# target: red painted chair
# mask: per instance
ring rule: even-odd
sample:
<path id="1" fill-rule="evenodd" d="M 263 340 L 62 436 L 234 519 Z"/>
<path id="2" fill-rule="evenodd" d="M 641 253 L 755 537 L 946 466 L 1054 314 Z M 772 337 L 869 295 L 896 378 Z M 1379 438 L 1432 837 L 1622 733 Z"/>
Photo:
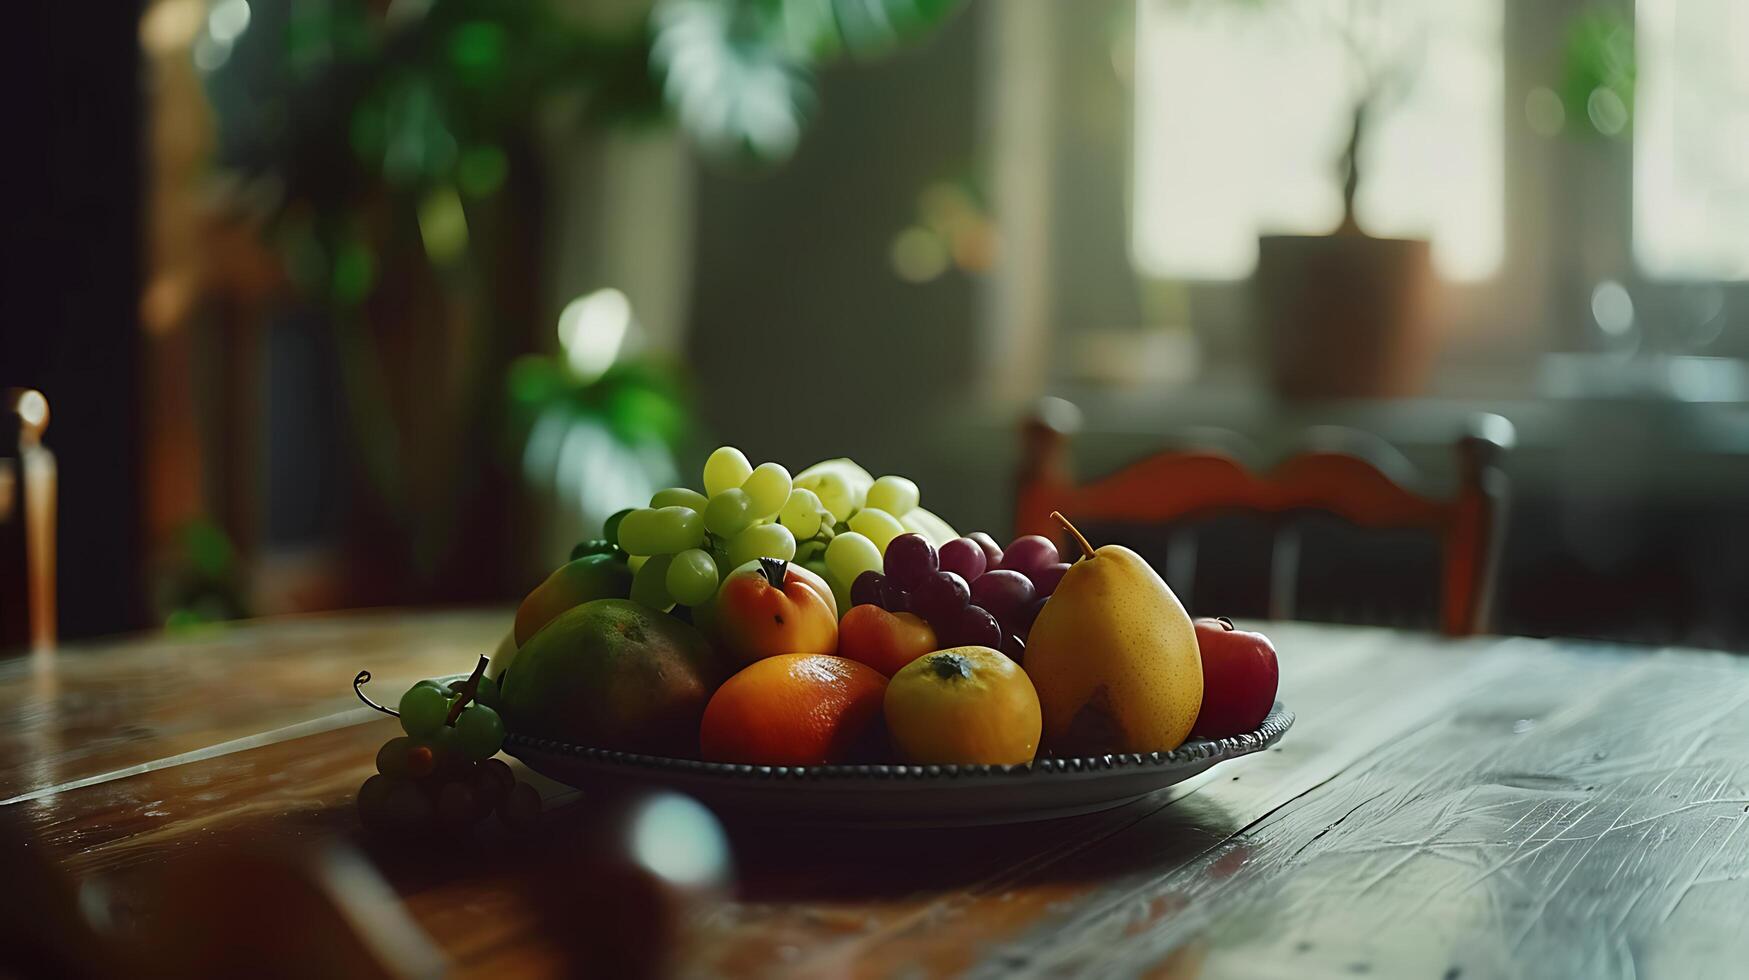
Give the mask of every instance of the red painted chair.
<path id="1" fill-rule="evenodd" d="M 1298 538 L 1279 527 L 1286 515 L 1306 510 L 1327 512 L 1362 528 L 1421 528 L 1437 536 L 1441 547 L 1440 630 L 1450 636 L 1486 633 L 1500 540 L 1504 529 L 1506 481 L 1498 458 L 1515 441 L 1512 423 L 1496 415 L 1478 415 L 1455 445 L 1460 488 L 1453 499 L 1423 496 L 1386 472 L 1395 468 L 1351 451 L 1312 450 L 1289 457 L 1267 473 L 1255 473 L 1229 454 L 1207 451 L 1175 451 L 1152 455 L 1102 479 L 1081 483 L 1072 476 L 1068 427 L 1042 414 L 1026 421 L 1016 508 L 1017 534 L 1059 535 L 1048 514 L 1058 509 L 1080 523 L 1146 524 L 1181 521 L 1231 511 L 1260 512 L 1278 520 L 1270 587 L 1271 616 L 1291 619 Z"/>

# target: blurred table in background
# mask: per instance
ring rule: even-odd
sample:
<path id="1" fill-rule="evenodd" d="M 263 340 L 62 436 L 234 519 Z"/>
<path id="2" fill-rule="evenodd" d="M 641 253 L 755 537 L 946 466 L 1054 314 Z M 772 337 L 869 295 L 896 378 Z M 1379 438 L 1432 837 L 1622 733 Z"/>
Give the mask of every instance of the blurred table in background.
<path id="1" fill-rule="evenodd" d="M 730 827 L 737 873 L 734 897 L 693 909 L 676 965 L 685 975 L 1079 975 L 1095 969 L 1158 976 L 1692 976 L 1733 974 L 1749 953 L 1749 663 L 1722 654 L 1492 639 L 1454 641 L 1379 629 L 1273 624 L 1295 727 L 1274 751 L 1218 767 L 1186 784 L 1101 814 L 1042 824 L 935 832 L 803 832 Z M 556 940 L 519 884 L 542 869 L 547 840 L 509 841 L 501 832 L 453 849 L 363 839 L 351 799 L 395 725 L 354 702 L 348 682 L 368 666 L 383 691 L 464 667 L 498 640 L 508 611 L 308 618 L 242 624 L 195 638 L 148 637 L 72 648 L 0 663 L 0 810 L 77 883 L 81 905 L 115 930 L 139 919 L 152 874 L 223 846 L 300 847 L 340 840 L 361 847 L 385 875 L 419 929 L 458 975 L 551 975 Z M 566 834 L 566 816 L 596 804 L 550 785 L 545 836 Z"/>

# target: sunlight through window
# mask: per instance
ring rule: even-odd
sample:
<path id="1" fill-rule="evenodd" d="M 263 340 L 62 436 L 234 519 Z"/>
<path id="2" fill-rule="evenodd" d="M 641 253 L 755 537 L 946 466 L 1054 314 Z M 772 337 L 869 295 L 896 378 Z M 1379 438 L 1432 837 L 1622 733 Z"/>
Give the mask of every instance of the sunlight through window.
<path id="1" fill-rule="evenodd" d="M 1501 0 L 1318 0 L 1257 6 L 1141 0 L 1137 10 L 1133 254 L 1142 271 L 1171 279 L 1236 279 L 1249 275 L 1256 263 L 1258 234 L 1327 234 L 1341 222 L 1341 159 L 1360 92 L 1379 92 L 1367 120 L 1356 209 L 1359 225 L 1373 235 L 1431 238 L 1440 272 L 1451 279 L 1483 279 L 1497 270 L 1503 250 Z"/>
<path id="2" fill-rule="evenodd" d="M 1634 139 L 1634 244 L 1637 261 L 1651 275 L 1682 279 L 1749 279 L 1749 5 L 1740 0 L 1638 0 L 1636 14 L 1639 69 Z"/>

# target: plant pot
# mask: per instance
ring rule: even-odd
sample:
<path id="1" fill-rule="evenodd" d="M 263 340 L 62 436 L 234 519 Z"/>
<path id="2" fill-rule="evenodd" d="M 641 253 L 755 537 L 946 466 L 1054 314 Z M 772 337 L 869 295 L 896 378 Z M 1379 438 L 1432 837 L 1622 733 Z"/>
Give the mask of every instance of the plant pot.
<path id="1" fill-rule="evenodd" d="M 1288 399 L 1408 397 L 1423 392 L 1434 348 L 1430 311 L 1433 280 L 1429 242 L 1422 240 L 1383 239 L 1352 232 L 1323 236 L 1261 236 L 1255 281 L 1255 308 L 1275 392 Z"/>

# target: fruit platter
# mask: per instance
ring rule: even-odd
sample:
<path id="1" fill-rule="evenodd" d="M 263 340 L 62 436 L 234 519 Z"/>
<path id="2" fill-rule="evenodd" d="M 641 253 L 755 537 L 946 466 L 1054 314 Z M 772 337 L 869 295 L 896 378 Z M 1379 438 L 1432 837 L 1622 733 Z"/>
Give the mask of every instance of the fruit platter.
<path id="1" fill-rule="evenodd" d="M 358 801 L 366 825 L 393 830 L 432 824 L 463 828 L 495 812 L 512 826 L 539 818 L 537 795 L 495 756 L 501 750 L 546 777 L 589 791 L 658 787 L 689 793 L 726 815 L 782 822 L 906 826 L 1006 823 L 1061 817 L 1118 806 L 1275 744 L 1294 721 L 1275 697 L 1280 668 L 1270 640 L 1222 619 L 1192 619 L 1157 571 L 1121 544 L 1092 545 L 1062 514 L 1054 514 L 1069 549 L 1042 535 L 1022 536 L 1003 546 L 986 532 L 962 534 L 921 505 L 919 486 L 902 476 L 875 476 L 848 459 L 827 460 L 796 473 L 722 446 L 704 463 L 702 489 L 665 488 L 642 507 L 617 512 L 522 601 L 502 642 L 467 675 L 420 681 L 391 708 L 370 701 L 355 678 L 361 700 L 400 717 L 405 734 L 385 745 Z"/>

